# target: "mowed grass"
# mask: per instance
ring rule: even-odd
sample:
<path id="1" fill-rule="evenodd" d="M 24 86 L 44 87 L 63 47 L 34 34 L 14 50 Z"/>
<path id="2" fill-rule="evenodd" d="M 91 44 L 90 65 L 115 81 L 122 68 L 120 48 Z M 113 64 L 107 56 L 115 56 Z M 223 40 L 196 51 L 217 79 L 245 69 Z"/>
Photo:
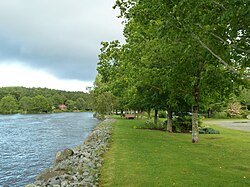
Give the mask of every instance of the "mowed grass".
<path id="1" fill-rule="evenodd" d="M 200 135 L 200 143 L 196 144 L 191 144 L 191 134 L 177 134 L 151 130 L 135 129 L 134 126 L 139 126 L 145 122 L 138 120 L 128 120 L 119 118 L 113 126 L 113 132 L 110 150 L 104 156 L 104 164 L 101 171 L 100 186 L 136 187 L 173 186 L 191 186 L 204 187 L 208 186 L 235 187 L 239 187 L 250 186 L 250 132 L 231 130 L 215 126 L 213 127 L 222 133 L 218 135 Z"/>

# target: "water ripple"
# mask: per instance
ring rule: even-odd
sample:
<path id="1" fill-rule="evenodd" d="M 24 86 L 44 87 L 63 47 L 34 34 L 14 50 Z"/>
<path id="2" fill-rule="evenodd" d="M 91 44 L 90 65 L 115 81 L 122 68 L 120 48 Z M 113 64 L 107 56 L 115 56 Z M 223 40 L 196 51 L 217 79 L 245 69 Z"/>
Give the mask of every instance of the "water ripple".
<path id="1" fill-rule="evenodd" d="M 25 184 L 33 182 L 37 174 L 52 164 L 54 157 L 57 151 L 64 149 L 68 147 L 73 147 L 81 143 L 87 136 L 97 123 L 96 119 L 92 118 L 92 113 L 61 113 L 59 114 L 27 115 L 22 115 L 18 114 L 14 115 L 0 115 L 0 186 L 7 187 L 17 187 L 24 186 Z"/>

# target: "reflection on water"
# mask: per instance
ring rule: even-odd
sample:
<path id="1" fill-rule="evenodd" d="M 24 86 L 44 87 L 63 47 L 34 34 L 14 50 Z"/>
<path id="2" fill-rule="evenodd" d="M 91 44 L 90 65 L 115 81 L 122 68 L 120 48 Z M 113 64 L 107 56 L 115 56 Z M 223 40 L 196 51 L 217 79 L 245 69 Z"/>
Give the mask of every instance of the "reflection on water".
<path id="1" fill-rule="evenodd" d="M 17 115 L 0 115 L 0 186 L 6 187 L 13 186 L 19 187 L 34 181 L 36 175 L 43 170 L 51 166 L 56 152 L 68 147 L 73 147 L 82 143 L 83 139 L 85 139 L 89 133 L 94 127 L 98 121 L 92 117 L 92 113 L 61 113 L 57 114 L 26 115 L 15 114 Z"/>

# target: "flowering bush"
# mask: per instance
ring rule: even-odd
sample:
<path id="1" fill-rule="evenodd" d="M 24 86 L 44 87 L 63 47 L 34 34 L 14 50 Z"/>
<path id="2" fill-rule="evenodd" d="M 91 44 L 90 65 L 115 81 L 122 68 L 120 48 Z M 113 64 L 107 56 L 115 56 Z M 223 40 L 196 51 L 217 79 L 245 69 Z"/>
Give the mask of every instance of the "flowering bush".
<path id="1" fill-rule="evenodd" d="M 238 102 L 233 102 L 235 103 L 231 103 L 228 105 L 227 112 L 230 117 L 240 117 L 241 109 L 241 104 Z"/>

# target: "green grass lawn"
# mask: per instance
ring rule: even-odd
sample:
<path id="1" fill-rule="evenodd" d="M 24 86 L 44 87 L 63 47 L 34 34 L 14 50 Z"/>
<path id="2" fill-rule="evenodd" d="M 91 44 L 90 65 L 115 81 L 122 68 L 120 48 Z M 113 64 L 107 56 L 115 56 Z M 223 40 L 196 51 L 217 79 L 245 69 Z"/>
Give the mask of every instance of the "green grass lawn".
<path id="1" fill-rule="evenodd" d="M 250 186 L 250 133 L 246 132 L 227 129 L 215 126 L 213 128 L 220 131 L 221 134 L 213 135 L 200 135 L 200 143 L 196 144 L 191 144 L 191 134 L 173 134 L 160 131 L 151 130 L 135 129 L 134 126 L 139 126 L 145 122 L 138 120 L 128 120 L 118 118 L 117 122 L 113 125 L 113 130 L 112 141 L 110 150 L 104 156 L 104 164 L 101 173 L 100 186 L 134 187 L 138 186 L 143 187 L 166 186 L 188 186 L 207 187 L 205 186 L 237 187 Z"/>

